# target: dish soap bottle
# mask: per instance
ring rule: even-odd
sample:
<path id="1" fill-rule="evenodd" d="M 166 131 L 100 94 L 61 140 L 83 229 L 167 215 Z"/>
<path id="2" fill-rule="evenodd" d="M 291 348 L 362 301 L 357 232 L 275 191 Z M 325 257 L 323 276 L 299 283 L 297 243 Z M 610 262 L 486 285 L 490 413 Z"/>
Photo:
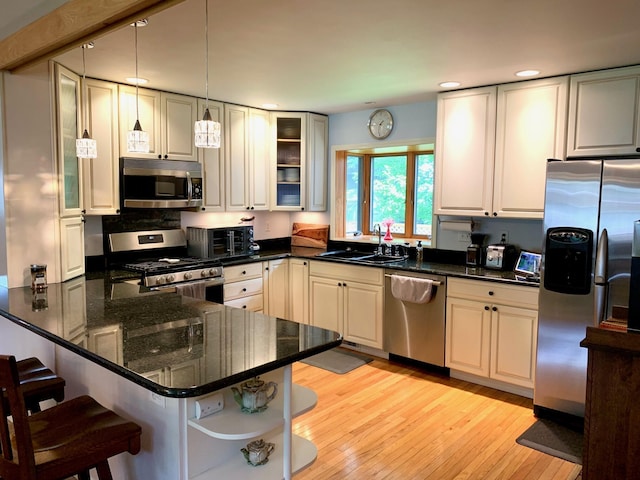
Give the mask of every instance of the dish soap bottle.
<path id="1" fill-rule="evenodd" d="M 417 242 L 416 251 L 416 259 L 417 263 L 422 263 L 423 259 L 423 247 L 421 241 L 419 241 Z"/>

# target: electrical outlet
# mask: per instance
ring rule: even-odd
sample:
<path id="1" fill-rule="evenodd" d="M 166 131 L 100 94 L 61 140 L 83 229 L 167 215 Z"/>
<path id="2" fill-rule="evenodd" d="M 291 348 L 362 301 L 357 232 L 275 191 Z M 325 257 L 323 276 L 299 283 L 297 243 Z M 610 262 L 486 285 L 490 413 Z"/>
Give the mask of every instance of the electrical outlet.
<path id="1" fill-rule="evenodd" d="M 506 231 L 501 231 L 500 233 L 500 237 L 499 239 L 500 243 L 509 243 L 509 233 Z"/>
<path id="2" fill-rule="evenodd" d="M 466 232 L 459 232 L 458 235 L 458 241 L 463 242 L 469 243 L 471 241 L 471 237 L 470 233 Z"/>
<path id="3" fill-rule="evenodd" d="M 271 223 L 267 222 L 265 224 L 265 232 L 270 232 L 270 224 Z"/>
<path id="4" fill-rule="evenodd" d="M 166 398 L 154 392 L 150 392 L 151 394 L 151 401 L 156 404 L 164 408 L 166 407 Z"/>

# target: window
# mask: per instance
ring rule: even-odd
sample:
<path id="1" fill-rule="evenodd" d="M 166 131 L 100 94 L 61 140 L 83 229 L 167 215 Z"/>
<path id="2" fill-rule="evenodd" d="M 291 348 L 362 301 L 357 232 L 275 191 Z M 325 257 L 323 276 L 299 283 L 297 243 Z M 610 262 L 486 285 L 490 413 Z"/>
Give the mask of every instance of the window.
<path id="1" fill-rule="evenodd" d="M 344 161 L 344 231 L 347 236 L 356 232 L 372 235 L 375 224 L 382 224 L 386 220 L 392 220 L 391 233 L 398 237 L 431 239 L 432 227 L 434 171 L 434 157 L 433 150 L 426 151 L 383 154 L 367 154 L 345 152 Z"/>

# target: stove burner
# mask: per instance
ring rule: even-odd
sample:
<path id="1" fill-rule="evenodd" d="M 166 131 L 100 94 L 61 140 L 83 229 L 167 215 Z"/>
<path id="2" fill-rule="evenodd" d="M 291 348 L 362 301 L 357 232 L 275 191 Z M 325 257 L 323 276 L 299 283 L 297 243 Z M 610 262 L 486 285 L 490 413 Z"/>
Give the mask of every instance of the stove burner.
<path id="1" fill-rule="evenodd" d="M 124 264 L 122 268 L 132 271 L 137 272 L 142 274 L 142 283 L 147 287 L 153 287 L 172 284 L 186 281 L 223 279 L 223 268 L 219 260 L 184 257 L 168 262 L 164 259 L 144 261 Z"/>

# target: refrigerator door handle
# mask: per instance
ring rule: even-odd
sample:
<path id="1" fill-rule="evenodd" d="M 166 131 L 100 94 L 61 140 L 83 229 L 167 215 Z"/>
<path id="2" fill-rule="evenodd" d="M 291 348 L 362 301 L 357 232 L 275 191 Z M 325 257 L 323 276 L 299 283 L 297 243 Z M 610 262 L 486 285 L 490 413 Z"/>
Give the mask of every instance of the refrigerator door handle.
<path id="1" fill-rule="evenodd" d="M 598 325 L 605 320 L 605 316 L 607 308 L 608 288 L 608 234 L 606 229 L 602 229 L 597 247 L 595 263 L 594 282 L 594 325 Z"/>

